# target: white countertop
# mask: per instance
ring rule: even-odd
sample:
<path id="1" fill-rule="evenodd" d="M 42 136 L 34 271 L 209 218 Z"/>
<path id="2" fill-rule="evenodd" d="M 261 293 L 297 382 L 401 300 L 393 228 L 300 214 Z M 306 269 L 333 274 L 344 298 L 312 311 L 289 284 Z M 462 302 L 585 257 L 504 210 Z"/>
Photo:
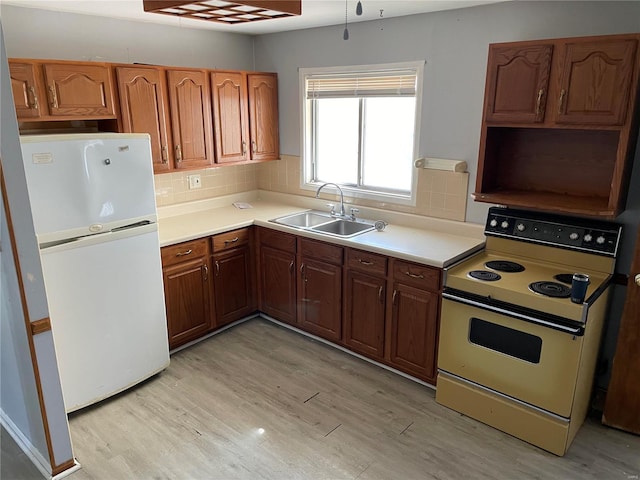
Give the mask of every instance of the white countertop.
<path id="1" fill-rule="evenodd" d="M 310 202 L 286 198 L 257 198 L 257 193 L 247 196 L 231 196 L 213 200 L 158 208 L 160 246 L 166 246 L 253 225 L 257 225 L 327 242 L 391 256 L 435 267 L 445 267 L 481 248 L 484 244 L 483 226 L 435 219 L 433 227 L 421 225 L 417 227 L 407 226 L 427 222 L 429 220 L 409 218 L 417 216 L 384 211 L 385 219 L 389 224 L 383 232 L 372 231 L 349 238 L 340 238 L 269 222 L 274 218 L 314 208 L 301 204 Z M 369 208 L 361 217 L 377 221 L 381 213 Z M 239 209 L 231 204 L 238 200 L 249 201 L 253 208 Z M 275 195 L 260 195 L 270 197 Z"/>

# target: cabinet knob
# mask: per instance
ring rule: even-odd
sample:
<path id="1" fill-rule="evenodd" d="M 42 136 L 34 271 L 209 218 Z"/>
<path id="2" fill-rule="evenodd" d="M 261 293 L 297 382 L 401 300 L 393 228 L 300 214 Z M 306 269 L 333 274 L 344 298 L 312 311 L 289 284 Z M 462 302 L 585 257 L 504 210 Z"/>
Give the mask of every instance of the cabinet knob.
<path id="1" fill-rule="evenodd" d="M 637 274 L 635 277 L 635 284 L 640 287 L 640 274 Z"/>

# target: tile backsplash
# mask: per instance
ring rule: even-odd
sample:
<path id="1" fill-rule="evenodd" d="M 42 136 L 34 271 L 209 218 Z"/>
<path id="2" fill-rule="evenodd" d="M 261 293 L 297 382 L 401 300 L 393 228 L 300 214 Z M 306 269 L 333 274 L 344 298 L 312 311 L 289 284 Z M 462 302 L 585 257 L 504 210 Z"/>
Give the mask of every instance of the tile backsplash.
<path id="1" fill-rule="evenodd" d="M 155 175 L 156 200 L 159 207 L 259 189 L 311 197 L 316 194 L 312 191 L 300 189 L 300 156 L 282 155 L 281 160 L 254 164 L 218 167 L 200 170 Z M 417 200 L 415 207 L 361 199 L 354 202 L 360 205 L 452 220 L 465 221 L 469 174 L 436 170 L 418 169 Z M 202 186 L 198 189 L 189 189 L 187 176 L 193 174 L 201 174 Z M 344 200 L 351 203 L 352 199 L 346 196 Z"/>

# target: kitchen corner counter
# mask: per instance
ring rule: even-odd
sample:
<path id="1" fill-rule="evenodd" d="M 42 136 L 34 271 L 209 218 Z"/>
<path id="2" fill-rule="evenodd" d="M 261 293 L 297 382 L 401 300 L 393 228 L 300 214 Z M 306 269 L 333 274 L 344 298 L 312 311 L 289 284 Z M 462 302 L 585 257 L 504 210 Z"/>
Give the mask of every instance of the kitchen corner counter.
<path id="1" fill-rule="evenodd" d="M 189 204 L 172 207 L 159 207 L 159 227 L 160 245 L 163 247 L 252 225 L 257 225 L 305 237 L 371 252 L 383 254 L 418 263 L 441 268 L 449 265 L 482 248 L 485 242 L 481 226 L 462 224 L 458 222 L 439 222 L 437 229 L 417 228 L 391 222 L 383 232 L 372 231 L 349 238 L 336 237 L 276 224 L 268 220 L 307 210 L 314 207 L 299 206 L 269 199 L 249 199 L 252 208 L 240 209 L 232 205 L 233 199 L 202 204 L 190 211 Z M 397 214 L 398 218 L 403 218 L 407 214 Z M 451 228 L 447 232 L 447 223 L 451 223 Z M 363 213 L 362 218 L 373 218 Z M 413 224 L 404 218 L 405 223 Z"/>

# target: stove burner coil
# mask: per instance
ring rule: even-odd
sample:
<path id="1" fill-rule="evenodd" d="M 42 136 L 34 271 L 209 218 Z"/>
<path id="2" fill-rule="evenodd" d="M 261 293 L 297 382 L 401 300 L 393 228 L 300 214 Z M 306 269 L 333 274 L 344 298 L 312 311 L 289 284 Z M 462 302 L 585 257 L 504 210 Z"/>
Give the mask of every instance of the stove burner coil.
<path id="1" fill-rule="evenodd" d="M 490 272 L 485 270 L 475 270 L 468 273 L 468 275 L 472 278 L 484 281 L 496 281 L 502 278 L 500 275 L 494 272 Z"/>
<path id="2" fill-rule="evenodd" d="M 521 265 L 515 262 L 503 260 L 497 260 L 495 261 L 489 261 L 485 263 L 485 267 L 494 270 L 502 272 L 513 273 L 521 272 L 525 270 L 524 266 Z"/>
<path id="3" fill-rule="evenodd" d="M 573 274 L 567 273 L 561 273 L 563 274 L 558 274 L 554 276 L 554 280 L 555 279 L 560 282 L 566 284 L 571 285 L 572 283 Z"/>
<path id="4" fill-rule="evenodd" d="M 529 285 L 529 289 L 534 292 L 550 297 L 557 298 L 566 298 L 570 297 L 571 293 L 571 289 L 568 287 L 559 283 L 546 281 L 542 281 L 538 282 L 534 282 Z"/>

